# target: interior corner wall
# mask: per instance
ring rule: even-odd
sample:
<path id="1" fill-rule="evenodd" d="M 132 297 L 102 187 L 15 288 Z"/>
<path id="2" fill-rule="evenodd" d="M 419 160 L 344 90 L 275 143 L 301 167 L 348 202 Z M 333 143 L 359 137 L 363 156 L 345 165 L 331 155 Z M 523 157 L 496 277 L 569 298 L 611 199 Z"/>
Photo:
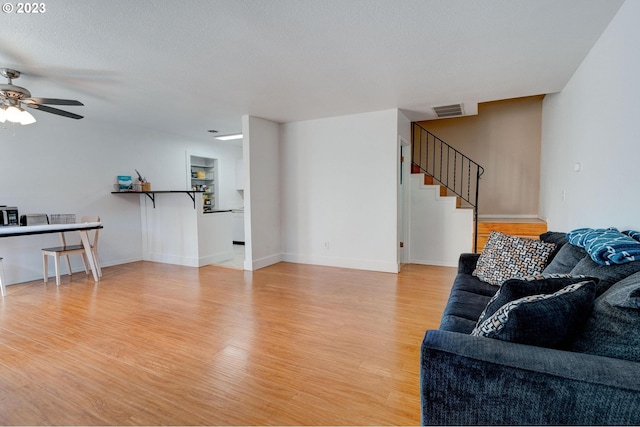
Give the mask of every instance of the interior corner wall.
<path id="1" fill-rule="evenodd" d="M 252 116 L 242 116 L 243 134 L 244 182 L 245 210 L 245 243 L 246 247 L 244 270 L 255 270 L 281 261 L 282 245 L 281 247 L 280 188 L 280 124 Z"/>
<path id="2" fill-rule="evenodd" d="M 637 196 L 637 161 L 640 157 L 640 97 L 640 57 L 636 51 L 640 41 L 640 28 L 637 24 L 640 13 L 640 1 L 626 1 L 563 90 L 559 93 L 547 96 L 543 105 L 541 204 L 541 214 L 546 219 L 551 230 L 564 231 L 582 227 L 611 227 L 640 229 L 640 200 Z"/>
<path id="3" fill-rule="evenodd" d="M 397 187 L 398 165 L 398 109 L 282 124 L 281 129 L 282 158 L 281 169 L 283 242 L 284 261 L 390 272 L 398 272 L 397 236 L 398 232 Z"/>
<path id="4" fill-rule="evenodd" d="M 478 212 L 480 216 L 504 216 L 539 217 L 540 158 L 541 142 L 542 103 L 543 95 L 527 97 L 482 103 L 478 105 L 478 114 L 474 116 L 424 121 L 419 124 L 484 167 L 485 171 L 480 181 Z"/>

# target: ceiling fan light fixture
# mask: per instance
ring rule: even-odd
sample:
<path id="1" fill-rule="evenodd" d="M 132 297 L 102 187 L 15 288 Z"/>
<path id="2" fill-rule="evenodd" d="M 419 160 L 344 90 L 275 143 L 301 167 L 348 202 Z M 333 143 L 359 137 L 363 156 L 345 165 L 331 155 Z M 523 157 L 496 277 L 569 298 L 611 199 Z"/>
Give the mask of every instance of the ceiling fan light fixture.
<path id="1" fill-rule="evenodd" d="M 36 120 L 34 116 L 27 111 L 22 109 L 20 122 L 22 125 L 26 125 L 31 124 L 36 122 Z"/>
<path id="2" fill-rule="evenodd" d="M 9 106 L 6 110 L 6 120 L 7 120 L 14 123 L 19 123 L 21 120 L 22 116 L 21 112 L 23 112 L 18 107 L 14 106 Z"/>

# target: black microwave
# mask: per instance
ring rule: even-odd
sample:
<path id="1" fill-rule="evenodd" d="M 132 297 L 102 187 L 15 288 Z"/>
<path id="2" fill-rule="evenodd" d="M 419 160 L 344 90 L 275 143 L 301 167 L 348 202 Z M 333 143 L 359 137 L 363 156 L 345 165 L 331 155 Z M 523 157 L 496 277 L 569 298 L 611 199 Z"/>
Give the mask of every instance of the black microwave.
<path id="1" fill-rule="evenodd" d="M 0 206 L 0 226 L 19 226 L 19 221 L 18 208 L 14 207 Z"/>

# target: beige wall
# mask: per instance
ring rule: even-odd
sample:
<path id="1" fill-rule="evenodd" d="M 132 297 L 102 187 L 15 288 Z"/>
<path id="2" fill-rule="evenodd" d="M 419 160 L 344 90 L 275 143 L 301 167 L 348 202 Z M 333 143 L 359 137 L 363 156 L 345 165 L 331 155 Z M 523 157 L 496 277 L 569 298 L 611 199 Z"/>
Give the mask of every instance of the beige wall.
<path id="1" fill-rule="evenodd" d="M 478 104 L 478 116 L 471 116 L 418 122 L 425 128 L 484 167 L 485 172 L 480 181 L 479 212 L 480 216 L 506 215 L 538 216 L 539 204 L 542 103 L 544 95 Z"/>

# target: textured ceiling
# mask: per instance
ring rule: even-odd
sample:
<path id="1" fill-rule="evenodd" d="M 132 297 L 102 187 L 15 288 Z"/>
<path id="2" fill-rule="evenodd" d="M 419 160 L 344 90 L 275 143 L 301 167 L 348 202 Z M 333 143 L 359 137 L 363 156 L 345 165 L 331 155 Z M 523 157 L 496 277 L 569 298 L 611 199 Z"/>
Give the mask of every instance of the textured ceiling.
<path id="1" fill-rule="evenodd" d="M 241 115 L 250 114 L 280 123 L 395 108 L 403 108 L 412 119 L 428 117 L 432 106 L 461 102 L 472 103 L 554 92 L 561 90 L 622 4 L 622 0 L 191 0 L 45 0 L 46 13 L 36 14 L 3 13 L 0 19 L 0 67 L 12 67 L 30 73 L 13 82 L 29 89 L 34 96 L 76 98 L 85 103 L 85 107 L 68 107 L 91 120 L 131 123 L 192 138 L 211 138 L 205 130 L 216 129 L 222 134 L 241 131 Z M 72 120 L 60 117 L 60 125 L 69 125 Z"/>

